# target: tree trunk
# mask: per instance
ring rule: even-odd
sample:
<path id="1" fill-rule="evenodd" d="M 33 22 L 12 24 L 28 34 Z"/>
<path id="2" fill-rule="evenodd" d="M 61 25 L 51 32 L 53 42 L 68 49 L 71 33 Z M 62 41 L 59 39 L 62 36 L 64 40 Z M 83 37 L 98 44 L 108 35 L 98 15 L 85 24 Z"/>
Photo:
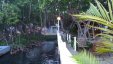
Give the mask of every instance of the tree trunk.
<path id="1" fill-rule="evenodd" d="M 47 16 L 47 11 L 46 13 L 47 10 L 45 8 L 44 15 L 44 26 L 46 26 Z"/>
<path id="2" fill-rule="evenodd" d="M 29 9 L 29 20 L 30 22 L 31 12 L 31 5 L 32 5 L 30 0 Z"/>
<path id="3" fill-rule="evenodd" d="M 40 26 L 42 27 L 43 26 L 42 21 L 42 11 L 40 11 Z"/>

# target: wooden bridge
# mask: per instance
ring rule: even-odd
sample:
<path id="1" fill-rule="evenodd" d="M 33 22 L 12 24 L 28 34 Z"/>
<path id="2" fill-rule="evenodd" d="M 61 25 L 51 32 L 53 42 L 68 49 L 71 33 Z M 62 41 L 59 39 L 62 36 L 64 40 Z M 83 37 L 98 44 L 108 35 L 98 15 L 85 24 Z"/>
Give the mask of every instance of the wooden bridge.
<path id="1" fill-rule="evenodd" d="M 67 45 L 65 41 L 64 43 L 61 37 L 61 35 L 58 31 L 57 33 L 57 35 L 58 47 L 60 56 L 60 60 L 61 64 L 77 64 L 77 62 L 71 57 L 78 52 L 75 51 L 77 50 L 75 50 L 70 46 L 68 44 Z"/>

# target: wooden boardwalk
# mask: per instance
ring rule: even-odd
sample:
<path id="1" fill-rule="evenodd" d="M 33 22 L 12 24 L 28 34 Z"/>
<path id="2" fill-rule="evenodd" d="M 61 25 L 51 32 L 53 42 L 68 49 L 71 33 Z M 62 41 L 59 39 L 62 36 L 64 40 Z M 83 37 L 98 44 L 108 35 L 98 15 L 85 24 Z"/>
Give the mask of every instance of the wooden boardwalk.
<path id="1" fill-rule="evenodd" d="M 61 64 L 77 64 L 77 63 L 72 57 L 72 53 L 74 53 L 72 49 L 72 48 L 66 46 L 66 42 L 63 42 L 61 37 L 60 33 L 57 32 L 57 38 L 59 51 Z"/>

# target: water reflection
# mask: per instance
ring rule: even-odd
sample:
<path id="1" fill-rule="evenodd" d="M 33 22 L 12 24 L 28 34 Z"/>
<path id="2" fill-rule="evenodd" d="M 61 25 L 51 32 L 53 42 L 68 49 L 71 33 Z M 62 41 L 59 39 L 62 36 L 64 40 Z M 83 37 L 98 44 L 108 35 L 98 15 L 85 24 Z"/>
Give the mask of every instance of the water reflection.
<path id="1" fill-rule="evenodd" d="M 43 44 L 43 46 L 41 47 L 35 47 L 31 49 L 28 50 L 30 51 L 20 52 L 14 55 L 12 55 L 9 53 L 6 54 L 2 56 L 0 56 L 0 64 L 59 64 L 59 58 L 57 46 L 54 44 L 54 48 L 50 50 L 49 48 L 51 48 L 52 48 L 52 46 L 50 47 L 50 44 L 49 47 L 46 46 L 48 45 L 47 44 Z M 48 50 L 50 51 L 46 52 L 48 51 L 43 51 L 47 49 L 48 48 Z"/>

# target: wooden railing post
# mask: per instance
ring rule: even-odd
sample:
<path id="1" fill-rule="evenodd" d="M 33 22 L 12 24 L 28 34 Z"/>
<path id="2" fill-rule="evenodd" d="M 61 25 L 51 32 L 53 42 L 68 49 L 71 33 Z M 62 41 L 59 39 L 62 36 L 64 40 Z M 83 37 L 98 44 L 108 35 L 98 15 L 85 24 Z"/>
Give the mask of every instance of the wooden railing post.
<path id="1" fill-rule="evenodd" d="M 71 43 L 71 35 L 69 33 L 69 38 L 68 42 Z"/>
<path id="2" fill-rule="evenodd" d="M 74 37 L 74 51 L 76 51 L 77 45 L 76 47 L 77 40 L 76 42 L 76 37 Z"/>
<path id="3" fill-rule="evenodd" d="M 68 33 L 66 36 L 66 40 L 68 41 L 69 40 L 68 37 Z"/>

